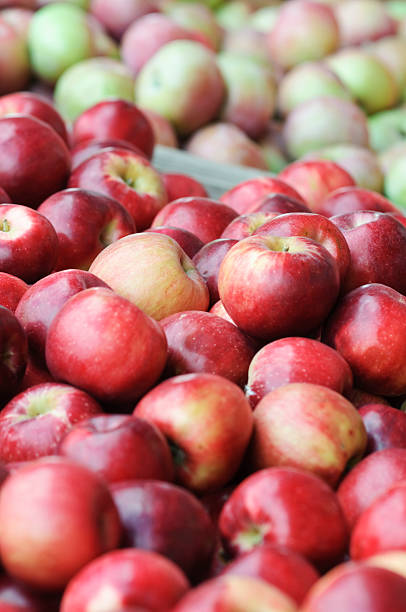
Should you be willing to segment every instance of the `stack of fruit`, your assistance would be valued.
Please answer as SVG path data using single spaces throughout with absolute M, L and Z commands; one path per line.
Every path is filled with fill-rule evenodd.
M 75 3 L 23 2 L 2 11 L 0 37 L 5 33 L 31 57 L 23 70 L 0 71 L 0 404 L 0 612 L 215 612 L 353 612 L 406 612 L 406 212 L 401 199 L 387 197 L 359 178 L 375 176 L 355 153 L 355 143 L 369 160 L 368 136 L 396 139 L 397 124 L 380 132 L 378 114 L 369 120 L 352 99 L 355 95 L 364 109 L 382 112 L 400 99 L 390 72 L 377 60 L 383 81 L 373 72 L 374 96 L 362 89 L 351 93 L 346 61 L 358 72 L 375 57 L 363 49 L 336 51 L 338 22 L 343 46 L 383 37 L 376 45 L 400 44 L 402 19 L 388 16 L 403 6 L 351 0 L 339 4 L 297 0 L 260 8 L 248 2 L 215 3 L 217 40 L 204 30 L 215 19 L 207 6 L 191 3 L 92 0 L 92 17 Z M 242 182 L 214 201 L 201 183 L 183 173 L 161 174 L 150 161 L 163 133 L 194 148 L 204 129 L 219 128 L 259 139 L 275 109 L 289 108 L 282 136 L 290 158 L 279 173 Z M 238 40 L 238 19 L 251 22 L 244 39 L 251 50 L 263 51 L 255 24 L 267 25 L 266 48 L 275 61 L 272 79 L 263 58 L 231 60 L 225 41 Z M 251 86 L 273 94 L 259 98 L 258 113 L 250 112 L 230 84 L 246 70 Z M 328 125 L 333 139 L 349 136 L 351 145 L 329 142 L 346 157 L 308 150 L 306 143 L 322 144 L 311 130 Z M 344 95 L 296 101 L 296 95 L 310 94 L 313 81 L 318 92 L 328 82 Z M 141 24 L 147 20 L 172 40 L 157 50 Z M 380 7 L 379 17 L 355 21 L 352 11 L 365 5 Z M 314 57 L 314 48 L 330 57 L 322 64 L 295 64 Z M 32 84 L 38 90 L 6 92 L 27 86 L 31 70 L 43 80 Z M 55 102 L 43 95 L 45 84 L 56 83 Z M 197 15 L 198 29 L 179 22 Z M 291 15 L 300 15 L 300 28 L 293 29 Z M 318 27 L 310 39 L 306 21 Z M 221 113 L 221 123 L 202 127 Z M 244 157 L 244 145 L 229 146 Z M 115 58 L 119 42 L 124 64 Z M 213 54 L 222 39 L 224 52 Z M 190 89 L 184 88 L 184 65 Z M 280 79 L 277 97 L 272 84 Z M 351 108 L 349 124 L 343 108 Z

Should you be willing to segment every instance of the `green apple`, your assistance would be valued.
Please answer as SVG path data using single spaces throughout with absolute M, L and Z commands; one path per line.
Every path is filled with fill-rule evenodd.
M 232 0 L 224 4 L 216 11 L 216 19 L 220 26 L 227 30 L 230 29 L 238 29 L 244 26 L 247 22 L 252 11 L 252 9 L 248 1 L 241 0 Z
M 82 9 L 87 11 L 89 9 L 91 0 L 38 0 L 38 5 L 41 6 L 63 2 L 65 2 L 77 6 Z
M 54 95 L 56 107 L 66 120 L 73 121 L 84 111 L 100 101 L 109 98 L 120 98 L 134 102 L 134 80 L 128 69 L 119 61 L 112 59 L 99 57 L 82 61 L 66 70 L 56 83 Z
M 387 172 L 385 177 L 384 188 L 384 193 L 393 203 L 406 210 L 406 155 L 405 155 L 398 158 Z
M 257 30 L 266 33 L 270 31 L 276 22 L 280 6 L 267 6 L 257 10 L 250 16 L 249 20 L 249 24 Z
M 385 3 L 385 7 L 388 14 L 394 18 L 400 20 L 406 17 L 406 4 L 404 0 L 389 0 Z
M 193 3 L 187 4 L 180 2 L 171 2 L 164 6 L 164 12 L 177 23 L 186 29 L 200 32 L 212 45 L 214 50 L 220 49 L 222 38 L 222 29 L 217 22 L 211 10 L 203 4 L 199 3 Z
M 388 148 L 397 142 L 405 139 L 406 135 L 406 105 L 395 109 L 380 112 L 369 117 L 368 122 L 370 137 L 370 142 L 372 149 L 379 152 Z
M 367 47 L 367 51 L 381 60 L 393 74 L 395 78 L 403 99 L 406 99 L 406 39 L 400 36 L 390 36 L 381 39 Z
M 396 162 L 401 156 L 406 156 L 406 139 L 399 141 L 383 151 L 378 155 L 380 165 L 385 176 L 389 171 L 390 169 Z

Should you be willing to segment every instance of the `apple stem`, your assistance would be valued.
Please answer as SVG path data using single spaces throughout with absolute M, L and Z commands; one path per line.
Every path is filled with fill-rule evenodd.
M 10 231 L 10 225 L 7 219 L 3 219 L 1 225 L 1 231 L 7 232 Z
M 168 442 L 172 456 L 175 466 L 179 466 L 183 465 L 185 460 L 186 456 L 185 452 L 175 443 L 171 440 L 168 440 Z

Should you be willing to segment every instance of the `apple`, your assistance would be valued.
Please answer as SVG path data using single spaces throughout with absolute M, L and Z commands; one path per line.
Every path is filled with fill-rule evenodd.
M 367 147 L 369 142 L 368 127 L 366 115 L 353 101 L 329 96 L 321 96 L 312 98 L 297 105 L 288 115 L 283 129 L 283 133 L 286 149 L 291 158 L 296 159 L 325 147 L 340 144 L 350 144 Z
M 170 202 L 159 211 L 152 222 L 151 228 L 165 224 L 185 229 L 193 233 L 205 244 L 214 240 L 220 237 L 223 231 L 233 219 L 237 218 L 237 213 L 229 206 L 213 199 L 209 198 L 208 197 L 183 197 Z
M 98 253 L 111 243 L 127 235 L 135 233 L 136 229 L 133 219 L 130 214 L 119 202 L 108 196 L 78 188 L 72 188 L 57 192 L 45 200 L 38 208 L 38 212 L 48 219 L 55 229 L 58 239 L 58 254 L 54 270 L 62 270 L 72 268 L 87 270 Z
M 105 281 L 116 293 L 129 300 L 150 316 L 158 320 L 175 313 L 185 310 L 207 310 L 209 303 L 209 294 L 205 282 L 196 269 L 192 261 L 174 239 L 169 236 L 153 232 L 144 232 L 125 237 L 107 247 L 97 256 L 88 270 Z
M 6 307 L 0 305 L 0 344 L 1 350 L 0 373 L 0 402 L 2 406 L 16 393 L 23 379 L 27 363 L 28 352 L 26 335 L 20 323 L 14 314 Z
M 73 428 L 65 433 L 58 446 L 58 454 L 81 464 L 98 474 L 108 483 L 120 482 L 135 479 L 173 480 L 173 467 L 171 454 L 167 442 L 159 430 L 151 424 L 134 416 L 123 414 L 110 414 L 108 415 L 91 415 L 87 418 L 83 419 Z
M 114 59 L 102 57 L 95 57 L 77 63 L 66 70 L 57 81 L 54 92 L 54 98 L 56 107 L 66 121 L 73 121 L 84 111 L 101 101 L 112 97 L 134 102 L 134 81 L 130 72 L 122 62 Z
M 288 467 L 272 467 L 258 471 L 244 479 L 235 489 L 223 507 L 219 521 L 220 532 L 228 550 L 234 555 L 239 555 L 263 544 L 278 544 L 304 556 L 310 561 L 320 566 L 325 566 L 341 558 L 346 549 L 348 535 L 344 517 L 336 496 L 328 484 L 315 475 L 305 470 Z
M 0 272 L 0 305 L 6 307 L 14 313 L 20 300 L 29 287 L 26 282 L 21 279 L 11 274 L 4 272 Z
M 152 155 L 154 146 L 154 137 L 152 128 L 147 118 L 139 108 L 129 101 L 120 99 L 108 99 L 100 102 L 83 111 L 74 121 L 72 129 L 72 136 L 73 146 L 85 141 L 91 141 L 95 139 L 115 139 L 130 143 L 142 151 L 150 159 Z
M 149 109 L 144 108 L 143 112 L 149 121 L 153 130 L 155 143 L 157 145 L 163 145 L 168 147 L 177 148 L 179 144 L 175 130 L 169 120 L 158 113 Z
M 0 609 L 4 612 L 40 612 L 45 609 L 51 612 L 57 612 L 57 603 L 52 596 L 40 595 L 33 590 L 23 585 L 16 580 L 4 574 L 0 578 Z
M 223 34 L 222 49 L 224 51 L 242 55 L 250 58 L 261 64 L 270 65 L 270 58 L 267 46 L 266 37 L 266 33 L 258 30 L 252 23 L 246 23 L 235 29 L 224 30 Z
M 224 30 L 231 30 L 238 29 L 247 23 L 251 14 L 253 14 L 253 5 L 247 0 L 232 0 L 225 4 L 221 3 L 216 12 L 216 17 L 217 21 Z
M 273 195 L 285 195 L 297 200 L 306 206 L 306 203 L 302 197 L 291 185 L 277 178 L 271 177 L 260 177 L 255 179 L 251 179 L 241 182 L 234 187 L 227 191 L 220 197 L 220 201 L 226 204 L 235 210 L 238 214 L 242 214 L 253 211 L 262 202 L 263 198 Z M 279 212 L 288 212 L 283 210 Z
M 102 402 L 124 405 L 134 401 L 157 381 L 164 367 L 167 353 L 166 339 L 158 323 L 130 302 L 112 291 L 101 287 L 94 287 L 80 292 L 70 298 L 56 315 L 49 328 L 46 339 L 46 361 L 51 374 L 58 380 L 63 381 L 83 389 Z
M 189 583 L 183 572 L 176 564 L 157 553 L 148 551 L 130 548 L 119 550 L 115 550 L 99 557 L 87 565 L 72 578 L 64 592 L 60 612 L 85 612 L 105 608 L 112 612 L 127 612 L 141 610 L 159 611 L 170 610 L 189 588 Z
M 175 479 L 182 485 L 200 493 L 216 489 L 228 483 L 236 473 L 251 436 L 253 419 L 251 409 L 241 389 L 234 383 L 220 376 L 207 373 L 195 373 L 173 377 L 157 385 L 140 400 L 135 409 L 134 414 L 155 424 L 167 438 L 170 444 L 175 464 Z
M 87 563 L 101 554 L 118 546 L 121 533 L 121 527 L 117 511 L 107 486 L 91 471 L 69 460 L 53 457 L 30 462 L 16 471 L 7 478 L 0 491 L 0 547 L 3 564 L 9 574 L 28 585 L 46 591 L 62 590 L 70 579 Z
M 30 286 L 19 301 L 16 310 L 16 316 L 20 322 L 27 336 L 30 355 L 37 365 L 45 368 L 45 347 L 46 337 L 49 327 L 55 316 L 70 297 L 83 290 L 92 287 L 109 287 L 100 279 L 86 271 L 72 269 L 51 273 Z
M 185 197 L 209 197 L 209 196 L 204 186 L 196 179 L 186 174 L 170 172 L 162 173 L 164 184 L 168 197 L 168 202 Z
M 3 8 L 4 2 L 0 3 L 1 13 L 1 17 L 10 25 L 22 36 L 25 43 L 27 43 L 29 28 L 32 16 L 34 15 L 34 10 L 38 7 L 34 6 L 32 1 L 30 7 L 28 2 L 26 7 L 24 7 L 24 2 L 11 3 L 6 1 L 6 5 L 9 5 L 8 8 Z
M 363 561 L 363 563 L 377 567 L 381 567 L 392 571 L 401 575 L 406 578 L 405 566 L 406 556 L 406 551 L 397 551 L 395 550 L 375 555 Z
M 384 404 L 366 404 L 359 409 L 359 413 L 363 420 L 368 436 L 367 452 L 372 453 L 387 448 L 406 448 L 406 414 L 400 410 Z
M 71 158 L 72 162 L 71 165 L 72 171 L 78 167 L 81 163 L 97 153 L 114 148 L 125 149 L 142 156 L 147 157 L 144 153 L 134 145 L 124 141 L 113 139 L 97 139 L 89 141 L 84 141 L 76 145 L 73 145 L 71 149 Z
M 406 155 L 401 155 L 393 164 L 386 174 L 384 182 L 384 192 L 390 200 L 400 207 L 403 213 L 405 214 L 406 208 L 406 185 L 403 172 L 406 166 Z
M 354 376 L 355 386 L 368 392 L 386 396 L 397 396 L 406 393 L 406 297 L 390 287 L 377 283 L 371 283 L 354 289 L 341 298 L 326 324 L 324 337 L 326 342 L 338 351 L 349 364 Z
M 344 477 L 337 491 L 339 501 L 350 529 L 352 530 L 360 517 L 374 502 L 398 481 L 406 480 L 406 448 L 388 448 L 374 452 L 363 459 Z
M 170 121 L 180 135 L 186 136 L 214 118 L 219 110 L 225 92 L 223 79 L 217 66 L 214 53 L 198 42 L 186 40 L 177 40 L 168 43 L 159 49 L 142 68 L 136 80 L 135 101 L 142 108 L 148 108 L 162 115 Z
M 348 90 L 340 80 L 329 68 L 319 61 L 312 61 L 299 64 L 284 74 L 279 83 L 277 95 L 277 106 L 278 110 L 282 115 L 286 116 L 299 105 L 311 99 L 328 96 L 336 99 L 351 100 L 351 96 Z
M 308 594 L 301 609 L 305 612 L 321 612 L 326 609 L 332 612 L 338 612 L 344 610 L 368 610 L 372 612 L 401 612 L 406 593 L 406 579 L 386 569 L 353 563 L 344 563 L 330 571 L 315 584 Z
M 0 96 L 0 117 L 10 114 L 21 114 L 33 116 L 49 124 L 68 145 L 68 136 L 65 123 L 61 116 L 51 103 L 42 95 L 29 91 L 19 91 L 11 94 Z
M 32 116 L 14 114 L 0 118 L 0 184 L 6 191 L 14 202 L 28 206 L 36 207 L 47 197 L 56 191 L 65 187 L 70 170 L 70 157 L 68 149 L 61 137 L 46 123 Z
M 382 396 L 365 392 L 354 387 L 346 393 L 346 397 L 350 400 L 353 405 L 359 408 L 367 404 L 374 403 L 378 403 L 386 405 L 391 405 L 387 399 Z
M 155 0 L 118 0 L 112 5 L 110 0 L 90 0 L 90 11 L 97 19 L 115 38 L 119 40 L 130 25 L 144 15 L 158 10 L 158 2 Z
M 406 154 L 406 142 L 402 140 L 391 145 L 386 149 L 378 154 L 378 158 L 384 175 L 386 175 L 397 160 L 397 159 Z
M 107 150 L 102 150 L 88 158 L 72 171 L 69 181 L 68 186 L 94 191 L 116 199 L 130 213 L 137 229 L 141 231 L 149 227 L 156 214 L 167 203 L 167 197 L 163 182 L 159 174 L 144 156 L 122 148 L 112 148 Z
M 56 383 L 42 383 L 23 391 L 11 399 L 0 413 L 0 459 L 6 462 L 35 460 L 39 457 L 56 454 L 59 443 L 66 433 L 77 423 L 82 420 L 100 413 L 102 408 L 93 398 L 86 393 L 73 387 Z
M 263 153 L 259 145 L 252 140 L 237 126 L 230 123 L 222 122 L 216 122 L 199 129 L 194 133 L 186 144 L 186 148 L 188 152 L 196 156 L 205 158 L 215 162 L 252 167 L 267 171 L 267 164 Z
M 406 294 L 406 280 L 404 272 L 404 263 L 406 259 L 406 227 L 389 214 L 380 212 L 364 210 L 330 217 L 331 221 L 340 229 L 349 247 L 350 255 L 350 263 L 342 287 L 342 292 L 347 292 L 367 283 L 381 283 L 396 290 L 402 294 Z
M 223 33 L 223 29 L 218 22 L 215 14 L 213 13 L 212 6 L 206 6 L 202 3 L 187 3 L 180 4 L 177 2 L 164 2 L 162 8 L 162 10 L 180 25 L 195 32 L 200 34 L 203 41 L 208 41 L 214 51 L 219 51 L 222 43 Z
M 340 230 L 340 226 L 323 216 L 318 214 L 302 212 L 293 212 L 284 214 L 268 221 L 259 227 L 254 231 L 254 235 L 263 236 L 301 236 L 312 239 L 323 246 L 330 254 L 336 262 L 339 270 L 341 284 L 347 276 L 350 265 L 350 250 L 344 235 Z M 335 231 L 338 227 L 339 231 Z
M 200 251 L 204 244 L 197 236 L 188 230 L 168 225 L 163 225 L 161 226 L 153 227 L 144 231 L 164 234 L 174 239 L 184 251 L 188 257 L 192 258 Z
M 222 233 L 220 238 L 227 239 L 235 239 L 237 241 L 255 234 L 272 219 L 280 215 L 278 212 L 265 212 L 260 211 L 256 212 L 251 212 L 244 215 L 241 215 L 232 220 L 226 227 Z
M 350 92 L 353 98 L 357 100 L 367 113 L 370 114 L 390 108 L 398 102 L 400 94 L 396 80 L 393 74 L 381 60 L 365 51 L 355 47 L 342 50 L 332 55 L 326 60 L 327 64 L 341 80 Z
M 168 377 L 181 374 L 205 372 L 222 376 L 242 387 L 247 382 L 248 369 L 255 352 L 255 347 L 248 337 L 235 326 L 212 313 L 189 310 L 174 314 L 160 321 L 166 336 L 168 344 L 168 355 L 165 372 Z
M 253 204 L 247 210 L 247 214 L 254 212 L 272 213 L 274 212 L 280 214 L 296 212 L 309 212 L 309 208 L 304 204 L 302 200 L 282 193 L 271 193 L 263 196 L 256 201 L 254 200 Z
M 386 36 L 375 42 L 367 47 L 369 53 L 379 58 L 387 67 L 392 73 L 396 80 L 399 89 L 402 95 L 402 99 L 404 99 L 404 90 L 406 86 L 406 43 L 403 36 L 396 35 Z
M 0 13 L 0 68 L 2 76 L 0 86 L 0 95 L 6 94 L 27 87 L 30 77 L 31 71 L 25 36 L 11 23 Z
M 351 46 L 351 47 L 384 38 L 388 36 L 396 34 L 397 26 L 395 19 L 387 12 L 386 5 L 377 0 L 348 0 L 343 3 L 338 3 L 335 12 L 340 31 L 340 35 L 341 45 L 346 47 Z
M 274 61 L 286 70 L 304 61 L 320 59 L 334 52 L 339 44 L 339 28 L 332 8 L 317 2 L 309 1 L 304 3 L 300 0 L 294 0 L 284 5 L 278 12 L 275 22 L 268 35 L 268 45 L 271 57 Z
M 185 489 L 170 483 L 154 480 L 134 480 L 112 484 L 110 488 L 114 501 L 118 510 L 124 533 L 123 546 L 153 551 L 166 557 L 175 563 L 192 579 L 198 578 L 209 562 L 213 553 L 215 541 L 215 527 L 202 503 L 192 494 Z
M 289 237 L 253 235 L 240 241 L 230 249 L 224 258 L 220 267 L 218 283 L 220 298 L 233 321 L 245 332 L 257 338 L 268 341 L 289 335 L 303 335 L 317 328 L 324 320 L 336 301 L 340 284 L 338 266 L 328 251 L 320 244 L 311 239 L 300 236 Z
M 206 282 L 210 297 L 210 304 L 212 305 L 219 300 L 218 283 L 218 276 L 221 263 L 227 253 L 238 241 L 235 239 L 220 238 L 207 243 L 193 256 L 193 262 L 197 270 Z
M 327 160 L 302 160 L 289 164 L 277 177 L 292 186 L 297 190 L 305 201 L 311 212 L 319 213 L 322 203 L 330 193 L 341 187 L 350 187 L 355 186 L 355 182 L 348 172 L 335 163 Z
M 287 466 L 304 469 L 320 477 L 334 488 L 337 484 L 348 464 L 360 460 L 364 454 L 367 442 L 367 434 L 361 417 L 354 406 L 340 394 L 327 387 L 306 382 L 298 382 L 281 386 L 266 394 L 254 408 L 254 431 L 250 449 L 250 458 L 256 469 L 260 469 L 275 466 Z
M 221 300 L 219 300 L 213 304 L 209 311 L 210 312 L 217 315 L 236 326 L 236 324 L 231 318 L 224 306 Z M 260 346 L 259 340 L 258 342 L 258 346 Z
M 393 109 L 385 110 L 375 113 L 369 117 L 368 122 L 370 137 L 371 148 L 378 152 L 384 151 L 391 146 L 404 140 L 404 133 L 406 125 L 406 109 L 403 105 Z
M 17 204 L 0 204 L 0 263 L 1 271 L 18 277 L 28 283 L 33 283 L 52 271 L 57 259 L 59 242 L 56 232 L 50 221 L 37 211 L 25 206 Z
M 399 214 L 400 210 L 394 206 L 392 202 L 379 193 L 368 189 L 353 186 L 339 188 L 328 195 L 321 204 L 319 209 L 320 213 L 328 217 L 346 214 L 354 212 L 367 210 L 385 213 Z
M 251 361 L 248 372 L 248 379 L 245 391 L 253 409 L 263 397 L 278 388 L 291 383 L 311 383 L 327 387 L 341 394 L 347 394 L 352 387 L 352 373 L 347 363 L 337 351 L 318 341 L 310 338 L 296 337 L 286 337 L 267 344 L 259 350 Z
M 38 365 L 38 362 L 34 360 L 29 352 L 27 362 L 27 366 L 25 372 L 24 377 L 20 385 L 18 390 L 20 393 L 25 390 L 29 388 L 39 384 L 46 383 L 55 382 L 55 380 L 49 372 L 45 364 Z
M 0 189 L 0 204 L 5 203 L 11 203 L 11 199 L 6 192 L 1 186 Z

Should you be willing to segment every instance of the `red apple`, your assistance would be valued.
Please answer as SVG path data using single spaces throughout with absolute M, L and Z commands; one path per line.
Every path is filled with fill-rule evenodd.
M 155 145 L 163 145 L 169 147 L 177 148 L 179 144 L 175 130 L 169 120 L 162 115 L 150 109 L 145 108 L 143 109 L 144 115 L 148 118 L 154 133 Z
M 187 197 L 203 197 L 201 198 L 209 197 L 205 187 L 198 181 L 194 178 L 185 174 L 177 173 L 164 173 L 162 176 L 168 197 L 168 202 L 171 202 L 180 198 Z
M 343 234 L 348 246 L 351 255 L 349 265 L 342 287 L 342 292 L 347 292 L 367 283 L 381 283 L 394 289 L 401 293 L 406 295 L 406 279 L 405 272 L 406 250 L 406 228 L 390 214 L 366 210 L 334 216 L 330 218 Z
M 353 387 L 346 394 L 347 398 L 358 408 L 371 403 L 377 403 L 386 405 L 390 405 L 390 403 L 385 397 L 374 394 L 368 393 L 364 391 Z
M 94 139 L 116 139 L 126 141 L 134 145 L 151 158 L 154 146 L 154 137 L 152 127 L 143 112 L 134 104 L 122 99 L 109 99 L 98 103 L 81 113 L 74 122 L 72 130 L 73 145 L 85 141 L 90 141 Z
M 30 350 L 30 354 L 38 364 L 45 366 L 45 345 L 46 337 L 49 327 L 55 316 L 70 297 L 83 290 L 92 287 L 109 287 L 100 279 L 86 271 L 72 269 L 56 272 L 47 276 L 28 288 L 20 300 L 16 309 L 16 315 L 26 333 Z
M 71 151 L 72 164 L 71 162 L 72 171 L 78 167 L 83 162 L 91 157 L 95 154 L 113 148 L 125 149 L 142 156 L 146 156 L 139 148 L 127 141 L 108 138 L 110 139 L 98 139 L 86 140 L 72 146 Z
M 403 395 L 406 391 L 406 297 L 389 287 L 375 282 L 357 288 L 345 295 L 337 304 L 326 325 L 324 334 L 326 342 L 338 351 L 349 364 L 354 376 L 355 386 L 369 392 L 389 396 Z
M 54 606 L 52 599 L 43 594 L 39 594 L 33 590 L 23 585 L 16 580 L 5 574 L 0 577 L 0 608 L 1 612 L 42 612 L 45 608 L 51 612 L 57 612 L 56 601 Z
M 160 321 L 166 336 L 168 344 L 168 356 L 165 371 L 168 376 L 173 376 L 178 374 L 197 373 L 204 372 L 221 376 L 230 380 L 240 386 L 244 385 L 247 379 L 249 365 L 255 353 L 254 344 L 236 327 L 222 318 L 210 313 L 190 310 L 174 314 Z
M 1 186 L 0 189 L 0 204 L 5 203 L 11 203 L 11 199 L 6 192 Z
M 46 383 L 55 382 L 55 380 L 47 369 L 45 364 L 38 365 L 38 364 L 33 358 L 29 352 L 27 362 L 27 366 L 25 372 L 24 377 L 19 388 L 19 393 L 29 388 L 39 384 Z
M 245 238 L 257 233 L 257 231 L 265 224 L 279 215 L 279 212 L 252 212 L 237 217 L 227 225 L 221 235 L 221 238 L 231 238 L 237 240 Z
M 294 468 L 274 467 L 258 471 L 245 479 L 237 486 L 224 506 L 220 516 L 219 525 L 221 533 L 229 551 L 235 555 L 248 551 L 261 544 L 276 543 L 304 556 L 309 560 L 319 565 L 325 565 L 340 559 L 346 549 L 347 541 L 347 530 L 343 513 L 333 490 L 323 480 L 307 471 Z
M 97 256 L 90 267 L 90 271 L 109 284 L 115 292 L 131 301 L 147 314 L 158 320 L 175 313 L 185 310 L 207 310 L 209 303 L 209 295 L 205 282 L 195 268 L 192 261 L 173 238 L 166 235 L 153 232 L 144 232 L 125 237 L 106 248 Z
M 270 177 L 262 177 L 255 179 L 250 179 L 240 183 L 226 192 L 220 197 L 220 201 L 234 209 L 239 214 L 243 214 L 251 211 L 262 203 L 264 197 L 275 194 L 288 196 L 297 200 L 306 206 L 306 203 L 293 186 L 279 179 Z
M 14 312 L 20 300 L 28 288 L 28 285 L 21 279 L 11 274 L 4 272 L 0 272 L 0 305 L 5 307 Z
M 29 83 L 31 71 L 29 58 L 25 35 L 10 21 L 5 18 L 0 13 L 0 71 L 1 75 L 0 90 L 0 94 L 5 94 L 25 88 Z
M 197 270 L 206 282 L 210 295 L 210 303 L 213 304 L 219 300 L 218 285 L 218 276 L 221 263 L 226 254 L 238 241 L 234 239 L 227 239 L 217 239 L 207 243 L 198 251 L 193 258 L 193 262 Z
M 406 449 L 400 448 L 390 448 L 377 451 L 366 457 L 351 470 L 342 481 L 337 492 L 339 501 L 345 515 L 348 525 L 352 529 L 363 512 L 368 508 L 397 481 L 406 479 Z
M 51 374 L 58 380 L 64 381 L 87 391 L 101 401 L 123 404 L 133 401 L 140 396 L 157 381 L 164 367 L 167 353 L 167 346 L 165 336 L 158 323 L 126 299 L 108 289 L 94 287 L 80 292 L 69 299 L 54 318 L 49 328 L 46 339 L 46 361 Z
M 57 454 L 57 450 L 60 440 L 77 422 L 101 412 L 101 407 L 93 398 L 86 393 L 71 386 L 54 383 L 44 383 L 32 387 L 16 395 L 3 409 L 0 414 L 0 458 L 6 462 L 35 460 L 39 457 Z
M 133 219 L 128 211 L 116 200 L 108 196 L 78 188 L 72 188 L 55 193 L 44 201 L 37 210 L 52 223 L 58 237 L 58 256 L 54 269 L 61 270 L 72 268 L 87 270 L 97 254 L 110 244 L 127 235 L 135 233 L 136 229 Z
M 160 612 L 164 610 L 170 610 L 189 588 L 188 580 L 180 568 L 168 559 L 157 553 L 131 548 L 120 550 L 116 550 L 101 556 L 90 563 L 77 573 L 69 583 L 63 595 L 60 612 L 89 612 L 93 610 L 99 610 L 103 607 L 111 612 L 126 612 L 146 610 L 153 612 Z
M 278 466 L 288 466 L 304 469 L 317 475 L 333 487 L 337 484 L 348 464 L 361 459 L 365 451 L 367 440 L 367 434 L 361 417 L 354 406 L 340 394 L 324 386 L 307 383 L 291 383 L 274 390 L 263 397 L 257 405 L 254 412 L 254 431 L 250 449 L 251 460 L 256 469 Z
M 31 462 L 9 476 L 4 483 L 0 491 L 0 548 L 3 564 L 9 574 L 27 584 L 42 590 L 51 590 L 63 589 L 70 579 L 87 563 L 104 552 L 118 546 L 121 533 L 121 527 L 117 511 L 107 486 L 91 471 L 71 461 L 54 457 Z
M 90 0 L 90 8 L 91 12 L 98 20 L 116 39 L 120 39 L 127 27 L 136 20 L 144 15 L 158 10 L 159 3 L 155 0 L 118 0 L 112 5 L 110 0 Z
M 0 353 L 1 357 L 0 364 L 0 405 L 4 405 L 17 391 L 23 379 L 27 363 L 28 352 L 26 335 L 20 323 L 14 314 L 6 307 L 0 305 Z
M 9 115 L 0 118 L 0 184 L 7 192 L 14 202 L 34 207 L 38 206 L 44 199 L 56 191 L 64 188 L 70 171 L 70 156 L 66 144 L 50 125 L 32 116 L 20 115 Z
M 266 213 L 271 212 L 276 212 L 280 214 L 296 212 L 309 212 L 308 207 L 300 200 L 288 195 L 280 193 L 274 193 L 270 195 L 268 193 L 258 200 L 253 202 L 252 206 L 248 208 L 247 213 L 256 212 L 262 212 Z
M 172 560 L 192 579 L 200 576 L 208 564 L 214 549 L 215 539 L 215 529 L 207 511 L 199 500 L 187 490 L 169 483 L 152 480 L 136 480 L 120 483 L 116 483 L 111 486 L 112 495 L 119 513 L 124 532 L 123 545 L 156 552 Z
M 371 41 L 375 41 L 397 33 L 397 22 L 388 12 L 386 5 L 376 0 L 350 0 L 343 3 L 338 2 L 335 8 L 335 13 L 340 31 L 341 45 L 346 47 L 351 46 L 361 45 Z
M 336 190 L 329 194 L 321 204 L 318 212 L 328 217 L 350 213 L 363 210 L 374 210 L 380 212 L 399 214 L 400 212 L 389 200 L 379 193 L 359 187 L 348 187 L 343 187 Z
M 183 197 L 169 203 L 159 211 L 152 223 L 152 228 L 163 224 L 175 226 L 190 231 L 200 238 L 205 244 L 220 237 L 221 233 L 232 220 L 237 217 L 237 213 L 233 209 L 228 206 L 210 198 L 198 197 Z
M 252 429 L 252 414 L 249 404 L 240 388 L 234 383 L 218 375 L 199 373 L 173 377 L 161 383 L 145 395 L 137 405 L 134 414 L 151 422 L 158 426 L 170 442 L 175 462 L 176 478 L 183 485 L 196 491 L 203 492 L 221 487 L 229 482 L 238 469 L 250 438 Z
M 184 251 L 188 257 L 193 258 L 195 254 L 199 252 L 204 245 L 204 243 L 193 233 L 187 230 L 169 225 L 163 225 L 147 229 L 145 232 L 151 232 L 164 234 L 174 239 Z
M 308 238 L 298 236 L 292 237 L 258 236 L 254 235 L 239 242 L 227 253 L 221 264 L 218 283 L 220 298 L 233 321 L 244 331 L 250 335 L 268 341 L 287 335 L 303 335 L 309 333 L 321 324 L 335 303 L 339 287 L 339 275 L 338 266 L 330 254 L 323 246 Z
M 65 434 L 59 446 L 58 453 L 79 463 L 95 472 L 107 482 L 111 483 L 135 479 L 173 480 L 173 468 L 172 459 L 168 444 L 159 430 L 150 423 L 131 415 L 115 414 L 111 415 L 90 416 Z
M 53 269 L 58 256 L 59 241 L 54 227 L 46 217 L 35 210 L 19 204 L 0 204 L 0 263 L 1 271 L 14 275 L 28 283 L 33 283 L 50 273 Z
M 347 393 L 352 387 L 352 373 L 347 363 L 337 351 L 319 341 L 308 338 L 298 337 L 288 337 L 277 340 L 266 345 L 257 352 L 250 364 L 248 372 L 248 381 L 245 389 L 246 395 L 253 408 L 267 394 L 276 389 L 290 383 L 311 383 L 325 386 L 341 394 Z
M 363 420 L 368 436 L 367 452 L 371 453 L 388 448 L 406 448 L 406 414 L 400 410 L 384 404 L 366 404 L 359 409 L 359 413 Z
M 102 193 L 119 201 L 132 216 L 136 226 L 139 231 L 149 227 L 156 214 L 167 203 L 167 195 L 160 175 L 144 157 L 126 149 L 112 148 L 95 154 L 80 164 L 71 174 L 68 186 L 81 188 Z

